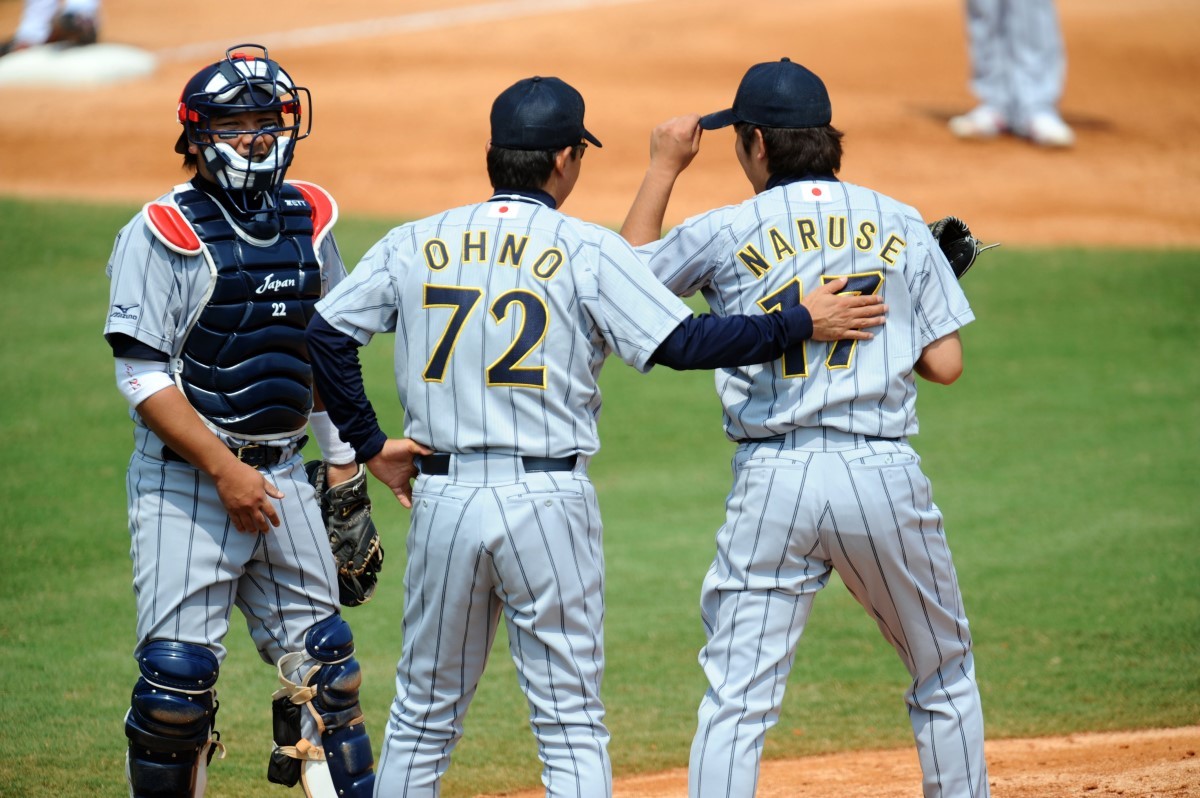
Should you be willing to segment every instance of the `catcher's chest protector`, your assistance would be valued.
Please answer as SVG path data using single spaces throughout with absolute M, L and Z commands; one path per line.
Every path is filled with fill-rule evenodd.
M 194 189 L 177 193 L 173 199 L 195 233 L 214 272 L 210 295 L 183 340 L 177 367 L 180 386 L 192 406 L 218 428 L 240 437 L 281 437 L 304 430 L 312 404 L 312 376 L 303 333 L 321 293 L 321 275 L 313 245 L 313 225 L 309 205 L 298 190 L 288 184 L 281 193 L 281 230 L 274 240 L 250 243 L 238 234 L 215 200 Z

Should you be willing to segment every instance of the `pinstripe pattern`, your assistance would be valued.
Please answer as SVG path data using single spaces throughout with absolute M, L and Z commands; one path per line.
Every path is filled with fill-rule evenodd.
M 793 301 L 820 285 L 823 276 L 871 275 L 889 308 L 886 325 L 876 329 L 873 340 L 855 343 L 844 365 L 834 359 L 835 345 L 814 343 L 775 362 L 716 373 L 728 437 L 745 441 L 733 457 L 734 478 L 712 565 L 702 583 L 701 610 L 707 641 L 698 658 L 710 685 L 701 705 L 690 760 L 689 791 L 692 798 L 745 798 L 755 793 L 765 732 L 777 723 L 789 672 L 816 593 L 826 585 L 834 568 L 898 654 L 914 680 L 906 696 L 928 798 L 979 798 L 988 794 L 981 705 L 975 682 L 969 630 L 939 511 L 907 437 L 918 431 L 914 366 L 926 346 L 974 319 L 965 297 L 916 211 L 867 188 L 830 180 L 787 182 L 750 200 L 688 219 L 660 241 L 639 249 L 669 288 L 682 295 L 701 290 L 716 315 L 762 312 L 783 297 Z
M 139 643 L 158 638 L 194 643 L 211 649 L 222 662 L 232 609 L 236 605 L 244 614 L 250 634 L 264 660 L 273 663 L 286 652 L 303 650 L 304 634 L 312 625 L 337 611 L 334 589 L 336 577 L 313 491 L 304 474 L 299 456 L 264 472 L 286 495 L 276 504 L 282 524 L 264 536 L 236 532 L 209 478 L 187 464 L 163 461 L 136 453 L 130 459 L 127 482 Z
M 917 434 L 916 391 L 910 373 L 924 346 L 972 321 L 974 315 L 923 221 L 914 209 L 861 186 L 833 181 L 795 182 L 765 191 L 746 203 L 718 209 L 683 222 L 659 241 L 639 248 L 660 280 L 681 296 L 700 290 L 716 315 L 762 314 L 759 302 L 782 291 L 798 278 L 805 293 L 819 287 L 822 275 L 883 274 L 881 293 L 889 307 L 887 325 L 876 329 L 875 340 L 854 344 L 849 368 L 828 368 L 825 363 L 832 345 L 810 342 L 803 349 L 807 378 L 784 377 L 784 360 L 716 372 L 716 387 L 724 408 L 726 434 L 733 440 L 766 438 L 799 426 L 821 426 L 889 438 Z M 767 269 L 751 270 L 737 256 L 749 246 L 763 255 Z M 866 224 L 876 229 L 871 246 L 861 249 L 849 239 Z M 839 248 L 827 228 L 844 217 L 847 241 Z M 813 225 L 817 247 L 805 252 L 806 239 L 798 232 L 800 222 Z M 884 246 L 892 235 L 900 241 L 894 254 Z
M 1066 75 L 1066 54 L 1053 0 L 967 0 L 967 28 L 972 69 L 971 87 L 981 103 L 1001 113 L 1015 130 L 1025 130 L 1034 114 L 1057 111 Z
M 394 229 L 364 256 L 344 285 L 318 304 L 318 312 L 335 328 L 364 344 L 377 332 L 396 332 L 395 369 L 400 402 L 407 410 L 404 434 L 441 452 L 501 451 L 551 457 L 596 453 L 599 448 L 595 420 L 601 408 L 596 376 L 609 352 L 644 372 L 656 347 L 691 311 L 656 281 L 630 247 L 610 230 L 578 221 L 534 202 L 494 202 L 462 207 Z M 494 302 L 525 291 L 547 310 L 547 327 L 519 365 L 525 369 L 545 369 L 545 388 L 488 384 L 487 367 L 500 361 L 521 337 L 539 332 L 523 311 L 511 309 L 502 320 L 493 317 Z M 425 374 L 452 322 L 453 307 L 423 307 L 426 285 L 480 290 L 479 297 L 457 336 L 440 378 Z M 566 259 L 549 279 L 538 278 L 533 267 L 539 256 L 558 249 Z M 519 268 L 501 260 L 508 235 L 525 245 Z M 443 268 L 431 268 L 425 251 L 439 245 L 445 253 Z M 486 234 L 486 246 L 464 252 L 464 238 L 477 245 Z M 504 217 L 489 216 L 499 205 L 513 209 Z
M 485 665 L 499 622 L 505 622 L 520 687 L 527 698 L 548 796 L 611 796 L 611 776 L 600 691 L 603 668 L 603 559 L 601 525 L 595 493 L 583 466 L 572 473 L 519 474 L 519 480 L 497 485 L 496 473 L 514 461 L 510 456 L 460 455 L 454 476 L 421 476 L 416 484 L 408 550 L 402 655 L 397 670 L 397 695 L 391 711 L 376 778 L 376 796 L 436 796 Z
M 727 502 L 726 522 L 717 535 L 718 554 L 703 583 L 702 615 L 708 639 L 699 657 L 711 685 L 701 704 L 691 759 L 691 795 L 734 797 L 754 795 L 764 734 L 777 722 L 787 678 L 815 596 L 827 583 L 834 568 L 895 649 L 914 680 L 905 695 L 923 772 L 925 796 L 987 796 L 981 708 L 974 673 L 970 633 L 938 510 L 916 454 L 907 443 L 847 436 L 832 445 L 815 438 L 796 444 L 743 444 L 734 456 L 735 481 Z
M 507 628 L 511 654 L 527 701 L 548 795 L 575 798 L 611 795 L 608 738 L 599 692 L 603 665 L 603 563 L 600 516 L 585 464 L 599 446 L 595 423 L 601 407 L 598 372 L 610 352 L 643 372 L 662 340 L 692 312 L 654 277 L 624 240 L 609 230 L 565 216 L 528 197 L 503 197 L 456 209 L 397 228 L 371 249 L 346 280 L 317 306 L 323 319 L 363 344 L 379 332 L 396 332 L 395 371 L 407 436 L 453 457 L 448 476 L 422 476 L 415 485 L 406 580 L 403 649 L 397 670 L 397 688 L 376 776 L 376 796 L 436 796 L 502 618 Z M 575 473 L 525 473 L 517 456 L 578 457 Z M 514 351 L 516 368 L 497 370 Z
M 210 477 L 188 464 L 162 460 L 163 443 L 132 408 L 134 452 L 130 458 L 126 481 L 133 581 L 137 610 L 135 658 L 149 640 L 162 639 L 204 646 L 223 663 L 233 607 L 239 607 L 261 659 L 274 665 L 285 653 L 305 651 L 305 634 L 317 623 L 338 612 L 335 568 L 318 506 L 297 452 L 281 464 L 260 470 L 285 496 L 274 502 L 281 524 L 263 535 L 240 533 L 234 527 Z M 106 270 L 110 279 L 110 306 L 104 334 L 124 334 L 168 356 L 178 356 L 188 330 L 207 300 L 213 273 L 203 255 L 185 256 L 168 249 L 153 235 L 140 213 L 119 232 Z M 333 235 L 322 240 L 318 254 L 325 288 L 346 275 Z M 316 746 L 323 738 L 307 712 L 302 721 L 303 734 Z M 299 436 L 280 436 L 267 444 L 294 450 Z M 248 443 L 220 433 L 227 446 Z M 270 695 L 264 695 L 261 710 L 269 711 Z

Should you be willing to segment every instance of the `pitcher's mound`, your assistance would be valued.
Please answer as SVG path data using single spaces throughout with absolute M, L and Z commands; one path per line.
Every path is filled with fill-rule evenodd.
M 68 87 L 115 83 L 150 75 L 154 70 L 158 61 L 151 53 L 132 46 L 112 43 L 99 43 L 91 45 L 71 47 L 56 45 L 40 46 L 14 52 L 0 58 L 0 85 L 13 86 L 57 86 Z

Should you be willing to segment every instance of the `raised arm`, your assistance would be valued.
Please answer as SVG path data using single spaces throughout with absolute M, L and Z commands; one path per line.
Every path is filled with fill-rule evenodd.
M 699 115 L 692 114 L 673 118 L 657 126 L 652 132 L 650 150 L 650 161 L 643 180 L 619 233 L 631 244 L 637 246 L 657 240 L 661 235 L 666 210 L 676 179 L 689 165 L 699 150 L 702 130 L 699 126 Z

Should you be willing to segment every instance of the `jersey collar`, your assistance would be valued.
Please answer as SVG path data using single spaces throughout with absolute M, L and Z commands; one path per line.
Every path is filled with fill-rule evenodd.
M 545 192 L 534 190 L 497 189 L 488 202 L 500 201 L 519 202 L 543 205 L 551 209 L 556 209 L 557 203 L 551 195 Z
M 769 190 L 781 186 L 797 182 L 812 181 L 820 181 L 839 182 L 837 178 L 832 174 L 807 174 L 803 175 L 772 175 L 768 180 L 764 190 Z

